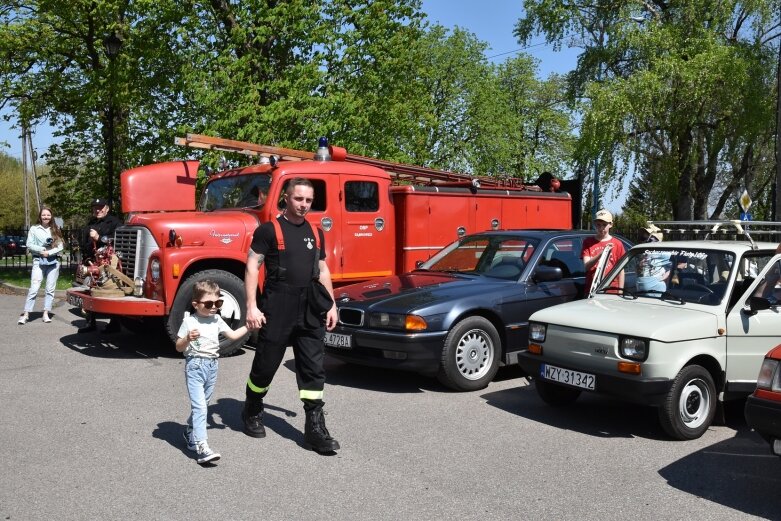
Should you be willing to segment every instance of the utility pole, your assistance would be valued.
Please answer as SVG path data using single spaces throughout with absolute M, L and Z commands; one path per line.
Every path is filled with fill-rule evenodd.
M 26 134 L 27 145 L 30 159 L 31 171 L 33 186 L 35 193 L 38 214 L 40 214 L 41 206 L 42 206 L 40 192 L 39 181 L 37 177 L 36 163 L 37 159 L 37 155 L 33 148 L 30 129 L 28 127 Z
M 781 45 L 780 43 L 777 68 L 777 108 L 775 151 L 776 174 L 774 187 L 775 191 L 774 206 L 774 220 L 781 221 Z
M 27 132 L 27 127 L 25 123 L 22 123 L 22 131 L 21 135 L 22 139 L 22 161 L 23 183 L 24 214 L 25 222 L 25 229 L 29 230 L 30 226 L 28 178 L 28 172 L 26 148 Z

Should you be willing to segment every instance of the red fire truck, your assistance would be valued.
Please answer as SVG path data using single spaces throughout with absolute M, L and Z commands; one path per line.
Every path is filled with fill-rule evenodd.
M 162 321 L 173 340 L 185 313 L 190 311 L 192 287 L 199 280 L 210 277 L 220 285 L 224 302 L 221 314 L 232 327 L 239 327 L 245 320 L 244 273 L 246 256 L 256 227 L 281 213 L 286 182 L 295 177 L 305 177 L 313 183 L 316 195 L 308 219 L 324 229 L 327 251 L 327 261 L 335 286 L 408 271 L 460 236 L 489 229 L 530 228 L 571 229 L 573 200 L 568 193 L 554 190 L 560 183 L 554 179 L 546 192 L 538 186 L 525 186 L 516 179 L 481 178 L 348 154 L 343 148 L 322 146 L 314 153 L 198 135 L 177 138 L 177 143 L 188 147 L 235 152 L 257 157 L 258 164 L 225 170 L 209 177 L 196 207 L 196 179 L 199 161 L 179 161 L 148 165 L 128 170 L 121 174 L 122 210 L 126 216 L 125 224 L 115 231 L 114 247 L 121 260 L 122 273 L 136 282 L 135 295 L 116 298 L 103 297 L 83 287 L 68 290 L 68 303 L 99 314 L 120 316 L 124 325 L 135 332 L 150 327 L 154 321 Z M 224 343 L 221 352 L 226 355 L 242 346 L 245 340 Z

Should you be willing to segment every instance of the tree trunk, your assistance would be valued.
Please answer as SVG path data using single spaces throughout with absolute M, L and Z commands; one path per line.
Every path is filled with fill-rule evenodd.
M 678 198 L 673 207 L 674 217 L 675 220 L 691 220 L 693 216 L 692 209 L 692 192 L 693 172 L 690 155 L 692 146 L 692 130 L 688 127 L 678 135 L 677 160 L 679 176 L 678 189 Z

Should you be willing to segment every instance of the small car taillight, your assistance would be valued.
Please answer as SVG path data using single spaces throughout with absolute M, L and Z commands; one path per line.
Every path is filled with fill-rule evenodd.
M 779 361 L 774 359 L 766 358 L 762 363 L 757 380 L 757 388 L 775 391 L 781 391 L 781 376 L 778 369 L 779 365 Z

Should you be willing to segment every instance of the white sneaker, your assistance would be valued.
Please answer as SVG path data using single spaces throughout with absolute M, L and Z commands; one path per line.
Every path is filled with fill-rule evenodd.
M 28 317 L 26 314 L 22 314 L 19 318 L 17 323 L 19 324 L 17 325 L 23 325 L 28 321 Z
M 47 312 L 45 312 L 43 313 L 43 317 L 42 319 L 44 323 L 51 323 L 52 320 L 51 319 Z
M 206 440 L 200 442 L 196 442 L 197 459 L 197 463 L 201 464 L 213 461 L 220 459 L 220 454 L 213 451 L 208 445 Z

